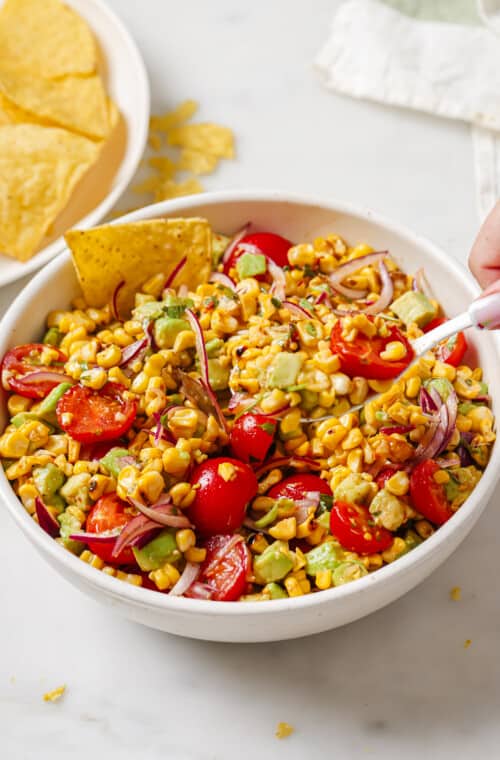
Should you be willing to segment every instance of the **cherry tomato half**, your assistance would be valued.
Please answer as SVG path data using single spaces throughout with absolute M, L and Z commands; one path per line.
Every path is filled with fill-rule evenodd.
M 438 483 L 434 480 L 434 475 L 442 468 L 433 460 L 429 459 L 423 461 L 417 465 L 413 470 L 410 477 L 410 495 L 412 503 L 417 511 L 434 524 L 441 525 L 453 516 L 453 511 L 450 509 L 444 486 Z
M 124 510 L 130 505 L 120 499 L 116 493 L 109 493 L 100 498 L 88 514 L 85 530 L 91 533 L 100 533 L 124 527 L 134 516 Z M 112 557 L 113 543 L 105 544 L 89 541 L 88 546 L 90 551 L 100 557 L 103 561 L 116 565 L 137 564 L 131 547 L 126 548 L 116 557 Z
M 393 537 L 389 530 L 374 524 L 373 517 L 365 506 L 338 501 L 335 501 L 330 514 L 330 526 L 331 532 L 345 549 L 364 555 L 384 551 L 392 545 Z
M 231 431 L 230 438 L 230 442 L 232 450 L 236 457 L 245 462 L 253 461 L 261 462 L 265 459 L 270 448 L 273 442 L 277 424 L 275 419 L 267 415 L 247 413 L 241 416 L 236 420 Z
M 32 343 L 15 347 L 5 354 L 1 367 L 2 383 L 21 396 L 36 399 L 44 399 L 51 390 L 63 381 L 64 369 L 63 365 L 68 359 L 63 352 L 51 345 L 50 349 L 57 352 L 57 361 L 62 366 L 48 366 L 41 363 L 41 353 L 48 348 L 45 344 Z M 24 376 L 37 372 L 43 372 L 50 376 L 40 382 L 30 379 L 24 380 Z M 61 374 L 61 380 L 57 379 L 57 374 Z
M 247 235 L 243 237 L 240 243 L 254 246 L 263 254 L 267 256 L 274 261 L 277 265 L 282 267 L 288 265 L 288 261 L 287 254 L 293 243 L 279 235 L 267 232 L 258 232 Z M 230 270 L 235 268 L 237 260 L 245 251 L 237 246 L 229 258 L 224 264 L 224 273 L 229 274 Z M 265 275 L 259 275 L 256 279 L 260 280 L 265 279 Z
M 273 499 L 286 498 L 296 501 L 303 499 L 308 492 L 318 492 L 325 495 L 333 495 L 328 483 L 317 475 L 305 473 L 305 474 L 298 473 L 284 479 L 270 489 L 266 495 Z
M 234 537 L 230 535 L 215 535 L 206 540 L 203 545 L 207 550 L 206 558 L 201 567 L 198 581 L 209 587 L 212 591 L 211 599 L 218 601 L 236 601 L 246 590 L 247 580 L 246 580 L 250 565 L 250 558 L 249 551 L 244 542 L 240 542 L 224 553 L 224 548 Z M 217 553 L 222 557 L 215 562 Z M 185 596 L 190 596 L 188 591 Z
M 247 503 L 256 496 L 258 486 L 256 477 L 249 465 L 228 457 L 219 457 L 204 461 L 194 469 L 191 479 L 191 484 L 200 486 L 196 491 L 196 497 L 189 510 L 189 517 L 200 533 L 208 536 L 233 532 L 243 524 Z
M 124 387 L 116 383 L 108 382 L 99 390 L 93 390 L 78 384 L 71 388 L 62 396 L 57 405 L 56 412 L 59 426 L 75 440 L 84 443 L 91 443 L 116 439 L 126 433 L 134 422 L 137 406 L 136 401 L 123 398 Z
M 456 367 L 461 364 L 468 347 L 464 334 L 460 332 L 440 344 L 436 348 L 436 354 L 439 360 Z M 424 332 L 427 332 L 442 324 L 447 321 L 445 318 L 435 318 L 425 327 Z
M 369 379 L 390 379 L 396 377 L 408 366 L 414 355 L 413 349 L 407 339 L 395 325 L 387 325 L 388 333 L 386 337 L 377 336 L 369 338 L 360 333 L 354 341 L 346 341 L 342 336 L 343 325 L 338 321 L 334 326 L 331 336 L 331 351 L 339 356 L 342 371 L 351 377 L 360 376 Z M 404 344 L 407 352 L 405 357 L 398 361 L 389 361 L 382 359 L 380 355 L 384 350 L 387 344 L 394 341 L 398 341 Z M 373 321 L 372 317 L 368 318 Z

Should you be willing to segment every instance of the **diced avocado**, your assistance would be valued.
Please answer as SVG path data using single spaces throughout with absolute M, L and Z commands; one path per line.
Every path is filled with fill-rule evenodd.
M 52 505 L 52 498 L 65 482 L 65 476 L 61 470 L 52 463 L 46 465 L 41 467 L 35 467 L 32 472 L 34 483 L 41 496 L 43 501 Z
M 444 484 L 446 495 L 448 502 L 452 502 L 456 499 L 459 494 L 459 484 L 458 480 L 453 477 L 450 477 L 450 480 Z
M 471 465 L 472 466 L 456 468 L 449 472 L 450 480 L 444 485 L 448 501 L 452 504 L 454 508 L 460 506 L 468 497 L 481 477 L 481 472 L 475 466 Z M 480 448 L 488 449 L 485 446 Z M 472 449 L 470 454 L 473 456 Z
M 269 595 L 271 599 L 276 599 L 289 598 L 286 592 L 279 584 L 272 582 L 274 583 L 269 583 L 263 588 L 262 593 Z
M 25 422 L 36 420 L 38 422 L 39 418 L 37 414 L 33 412 L 19 412 L 11 418 L 10 423 L 14 425 L 17 428 L 21 427 Z
M 57 509 L 58 513 L 62 513 L 66 507 L 66 503 L 62 497 L 58 493 L 54 493 L 50 498 L 49 505 Z
M 242 279 L 250 277 L 254 277 L 260 275 L 265 274 L 267 267 L 266 257 L 262 254 L 255 254 L 246 252 L 237 259 L 236 268 L 239 278 Z
M 89 473 L 79 473 L 69 477 L 64 485 L 60 489 L 59 493 L 65 500 L 68 504 L 72 504 L 84 509 L 90 504 L 89 491 L 89 482 L 91 477 Z
M 477 404 L 476 404 L 472 402 L 463 402 L 458 405 L 458 413 L 465 416 L 466 415 L 471 411 L 476 408 Z
M 50 327 L 45 334 L 43 339 L 43 343 L 49 345 L 56 346 L 56 347 L 60 345 L 63 335 L 58 329 L 57 327 Z
M 334 499 L 350 503 L 362 504 L 372 492 L 372 485 L 370 481 L 365 480 L 360 473 L 351 473 L 339 483 L 334 492 Z
M 218 353 L 224 345 L 224 341 L 219 338 L 214 338 L 206 342 L 205 347 L 208 358 L 214 358 Z
M 229 381 L 229 376 L 230 374 L 229 367 L 223 367 L 218 358 L 210 358 L 208 361 L 208 369 L 210 385 L 214 391 L 221 391 L 227 389 Z
M 427 297 L 422 293 L 418 291 L 407 291 L 394 301 L 390 308 L 407 326 L 414 322 L 418 327 L 423 327 L 436 317 L 437 313 L 436 309 Z
M 189 298 L 184 298 L 170 294 L 165 297 L 164 303 L 167 316 L 171 318 L 181 318 L 187 308 L 193 308 L 194 304 L 193 300 Z
M 142 571 L 148 572 L 159 568 L 167 562 L 174 562 L 180 558 L 181 554 L 177 546 L 175 537 L 176 531 L 170 528 L 166 528 L 147 544 L 140 549 L 134 547 L 133 552 L 137 562 Z
M 374 516 L 374 522 L 391 531 L 397 530 L 405 520 L 406 512 L 405 504 L 394 495 L 384 488 L 379 490 L 372 500 L 369 509 L 370 513 Z
M 133 309 L 133 315 L 137 321 L 145 319 L 154 320 L 162 316 L 164 313 L 165 302 L 161 301 L 148 301 Z
M 490 454 L 490 450 L 487 444 L 482 445 L 469 447 L 469 452 L 471 456 L 478 465 L 483 468 L 488 464 Z
M 121 462 L 122 458 L 130 456 L 130 452 L 126 449 L 116 447 L 107 452 L 105 456 L 100 459 L 100 463 L 108 470 L 111 475 L 117 479 L 120 472 L 125 465 Z
M 324 511 L 316 520 L 317 523 L 322 527 L 329 532 L 330 532 L 330 512 L 328 511 Z
M 172 348 L 177 336 L 181 331 L 190 330 L 190 325 L 186 320 L 178 318 L 173 318 L 166 316 L 162 316 L 155 321 L 153 333 L 155 340 L 160 349 L 165 349 Z
M 224 235 L 213 233 L 212 236 L 212 259 L 213 269 L 216 269 L 230 241 L 230 238 Z
M 340 586 L 362 577 L 368 574 L 368 571 L 362 563 L 357 561 L 346 561 L 341 563 L 333 570 L 332 577 L 332 582 L 334 586 Z
M 46 421 L 55 426 L 58 426 L 56 414 L 56 406 L 61 397 L 72 387 L 70 383 L 64 382 L 58 385 L 54 388 L 51 391 L 40 404 L 36 412 L 39 418 Z
M 344 555 L 342 548 L 337 542 L 331 541 L 326 541 L 307 552 L 306 557 L 306 573 L 314 577 L 319 571 L 328 569 L 333 571 L 342 560 Z
M 319 396 L 318 392 L 307 390 L 309 389 L 304 389 L 300 391 L 302 402 L 301 406 L 306 410 L 310 410 L 317 406 L 319 402 Z
M 453 391 L 453 387 L 450 381 L 445 378 L 434 378 L 424 382 L 424 387 L 427 389 L 434 388 L 440 396 L 443 401 L 447 401 L 449 394 Z
M 293 558 L 286 542 L 280 541 L 276 541 L 267 547 L 262 554 L 256 556 L 254 560 L 254 571 L 255 577 L 258 583 L 263 584 L 274 582 L 280 580 L 286 576 L 293 566 Z
M 288 352 L 282 352 L 277 354 L 271 367 L 268 376 L 268 380 L 267 384 L 269 388 L 287 389 L 289 386 L 293 386 L 296 382 L 298 374 L 302 365 L 302 358 L 299 354 Z
M 82 529 L 78 519 L 66 511 L 61 514 L 57 517 L 60 527 L 60 536 L 63 541 L 64 545 L 67 549 L 75 554 L 80 554 L 86 546 L 83 543 L 74 541 L 69 538 L 70 535 L 81 531 Z
M 271 509 L 267 512 L 259 519 L 255 521 L 255 527 L 259 529 L 264 528 L 273 523 L 276 519 L 278 515 L 279 507 L 279 503 L 275 502 Z
M 404 540 L 407 548 L 405 553 L 412 550 L 422 543 L 422 540 L 415 531 L 409 529 L 404 536 Z

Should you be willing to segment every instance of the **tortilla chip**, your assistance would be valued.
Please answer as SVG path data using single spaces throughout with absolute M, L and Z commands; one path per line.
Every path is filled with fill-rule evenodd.
M 214 171 L 218 163 L 218 158 L 205 152 L 195 150 L 188 148 L 184 148 L 181 152 L 179 163 L 179 168 L 183 170 L 189 171 L 195 174 L 208 174 Z
M 153 131 L 159 131 L 166 132 L 174 127 L 178 126 L 188 120 L 194 115 L 198 108 L 198 103 L 193 100 L 186 100 L 180 104 L 177 108 L 162 115 L 153 115 L 150 120 L 150 129 Z
M 95 72 L 97 63 L 97 54 L 93 35 L 85 21 L 73 10 L 58 0 L 6 0 L 0 11 L 0 49 L 2 53 L 2 59 L 9 59 L 15 68 L 27 70 L 34 75 L 49 78 L 57 78 L 69 75 L 88 75 Z
M 211 123 L 201 123 L 199 124 L 191 124 L 178 127 L 171 129 L 168 133 L 168 143 L 171 145 L 189 149 L 213 156 L 217 158 L 233 159 L 235 155 L 234 148 L 234 140 L 232 131 L 226 127 Z
M 211 269 L 211 228 L 206 220 L 195 218 L 159 219 L 103 226 L 84 231 L 71 230 L 64 236 L 71 251 L 78 277 L 85 299 L 90 306 L 101 307 L 111 302 L 116 289 L 120 283 L 124 283 L 118 293 L 118 307 L 120 314 L 128 313 L 134 306 L 135 294 L 144 282 L 155 274 L 162 273 L 167 277 L 185 256 L 188 260 L 176 277 L 176 286 L 186 283 L 191 289 L 208 280 Z
M 78 181 L 97 158 L 100 146 L 92 141 L 61 129 L 32 124 L 0 126 L 0 252 L 24 261 L 33 255 L 50 226 L 67 203 Z
M 101 79 L 96 75 L 85 77 L 68 76 L 63 79 L 54 81 L 32 76 L 29 72 L 17 70 L 1 55 L 0 60 L 0 90 L 9 101 L 16 106 L 54 124 L 82 134 L 93 139 L 101 139 L 106 137 L 110 130 L 110 122 L 108 101 Z

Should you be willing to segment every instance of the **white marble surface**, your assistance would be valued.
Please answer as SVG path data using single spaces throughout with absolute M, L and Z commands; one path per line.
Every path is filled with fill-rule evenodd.
M 268 645 L 223 645 L 184 640 L 124 622 L 73 590 L 36 556 L 9 518 L 0 511 L 1 558 L 0 591 L 0 757 L 5 760 L 109 758 L 113 760 L 231 760 L 235 758 L 354 758 L 415 759 L 429 755 L 440 760 L 500 756 L 500 606 L 497 589 L 500 518 L 498 497 L 461 548 L 442 568 L 416 590 L 388 608 L 348 627 L 308 639 Z M 151 77 L 155 109 L 163 109 L 188 96 L 201 100 L 201 117 L 231 124 L 238 137 L 238 161 L 226 165 L 206 183 L 211 188 L 259 186 L 316 192 L 369 206 L 417 229 L 464 261 L 477 225 L 469 132 L 464 126 L 336 97 L 322 90 L 309 64 L 325 35 L 335 3 L 330 0 L 210 0 L 109 0 L 141 45 Z M 66 682 L 67 694 L 59 704 L 42 703 L 42 693 Z M 281 719 L 295 725 L 295 734 L 280 743 L 273 735 Z M 2 311 L 19 289 L 19 284 L 0 292 Z M 451 602 L 448 591 L 457 584 L 463 588 L 463 601 Z

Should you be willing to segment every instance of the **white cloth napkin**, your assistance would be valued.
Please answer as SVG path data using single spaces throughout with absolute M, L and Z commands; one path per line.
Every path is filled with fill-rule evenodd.
M 334 18 L 329 38 L 314 62 L 328 88 L 352 96 L 428 112 L 444 117 L 463 120 L 473 125 L 473 141 L 479 213 L 484 216 L 500 196 L 500 40 L 489 30 L 481 26 L 416 20 L 374 0 L 348 0 L 340 6 Z

